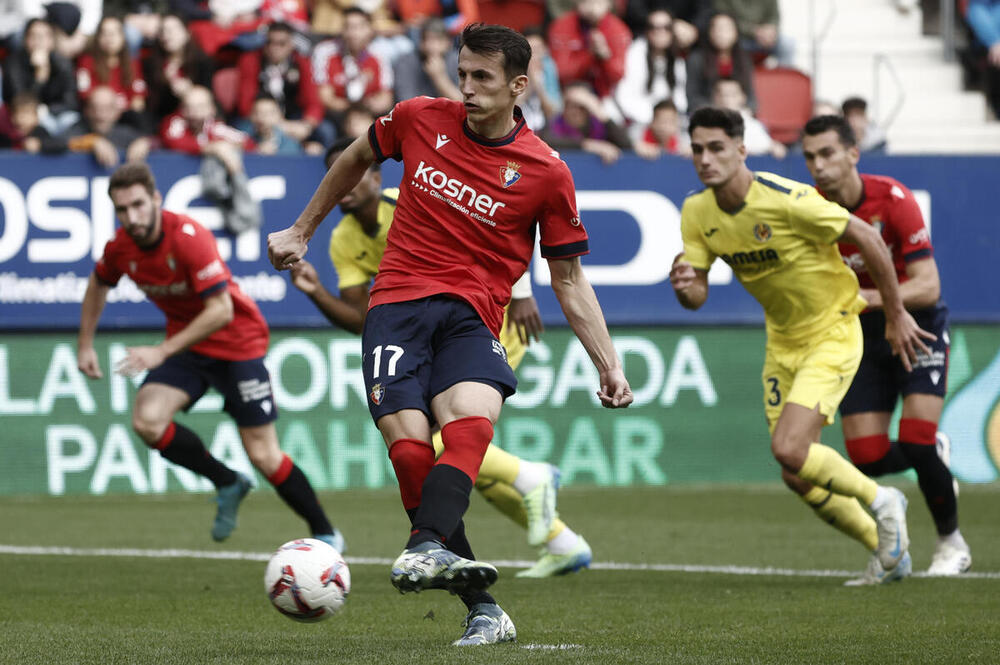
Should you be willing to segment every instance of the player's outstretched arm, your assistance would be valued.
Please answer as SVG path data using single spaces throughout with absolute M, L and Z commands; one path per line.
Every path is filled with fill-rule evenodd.
M 590 283 L 583 273 L 578 257 L 567 259 L 548 259 L 554 292 L 572 329 L 583 345 L 600 374 L 600 390 L 597 394 L 603 406 L 611 408 L 626 408 L 633 400 L 632 392 L 622 370 L 621 362 L 611 341 L 601 309 Z
M 316 191 L 293 225 L 283 230 L 268 235 L 268 254 L 270 262 L 277 270 L 285 270 L 305 255 L 307 244 L 320 224 L 334 207 L 340 202 L 341 198 L 353 189 L 376 158 L 366 136 L 360 136 L 337 158 L 324 177 Z
M 707 271 L 697 270 L 689 263 L 683 259 L 685 253 L 681 252 L 675 257 L 669 277 L 676 296 L 680 304 L 687 309 L 695 310 L 701 307 L 708 298 L 708 288 Z
M 92 379 L 97 379 L 103 376 L 93 343 L 99 319 L 104 308 L 109 287 L 98 281 L 95 274 L 91 273 L 81 308 L 81 317 L 78 335 L 77 352 L 78 366 L 79 370 Z
M 854 244 L 858 247 L 867 269 L 878 289 L 886 319 L 886 328 L 885 335 L 892 348 L 894 355 L 898 355 L 905 369 L 910 372 L 912 361 L 916 360 L 918 353 L 930 354 L 930 350 L 922 340 L 936 340 L 935 335 L 921 329 L 905 308 L 889 251 L 877 230 L 862 220 L 852 215 L 842 236 L 843 240 Z
M 315 267 L 305 259 L 301 259 L 291 267 L 291 277 L 293 285 L 306 294 L 330 322 L 354 334 L 361 334 L 366 316 L 369 295 L 367 284 L 342 289 L 339 298 L 328 291 L 320 281 Z

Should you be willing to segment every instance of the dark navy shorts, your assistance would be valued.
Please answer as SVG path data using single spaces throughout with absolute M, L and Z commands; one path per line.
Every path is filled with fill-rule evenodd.
M 433 397 L 459 382 L 474 381 L 493 386 L 505 399 L 514 393 L 517 382 L 503 346 L 485 325 L 475 310 L 467 302 L 444 296 L 433 296 L 416 300 L 378 305 L 368 312 L 362 336 L 362 365 L 370 412 L 376 423 L 381 417 L 406 409 L 419 409 L 435 422 L 429 406 Z
M 932 307 L 911 312 L 918 325 L 923 329 L 936 335 L 937 341 L 923 340 L 932 352 L 930 356 L 921 354 L 912 365 L 912 372 L 907 372 L 899 358 L 892 355 L 891 347 L 884 337 L 885 318 L 881 310 L 861 314 L 861 319 L 864 338 L 864 351 L 860 366 L 849 390 L 840 405 L 840 414 L 845 415 L 866 412 L 893 412 L 899 398 L 912 394 L 945 396 L 950 338 L 947 307 L 942 303 Z
M 186 411 L 212 386 L 224 397 L 224 409 L 240 427 L 250 427 L 262 425 L 275 421 L 277 417 L 277 410 L 272 393 L 269 375 L 262 358 L 242 361 L 232 361 L 213 358 L 191 351 L 186 351 L 170 357 L 161 365 L 149 372 L 143 383 L 160 383 L 172 386 L 185 392 L 191 397 Z

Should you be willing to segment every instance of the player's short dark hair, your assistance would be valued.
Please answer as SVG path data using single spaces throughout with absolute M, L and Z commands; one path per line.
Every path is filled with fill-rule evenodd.
M 845 115 L 853 111 L 859 111 L 866 114 L 867 108 L 867 103 L 865 99 L 857 96 L 846 98 L 842 104 L 842 113 Z
M 156 190 L 155 179 L 151 170 L 147 164 L 143 163 L 126 163 L 116 169 L 109 180 L 108 190 L 109 196 L 115 189 L 122 189 L 131 187 L 137 184 L 142 185 L 151 196 Z
M 481 55 L 489 55 L 495 53 L 501 53 L 504 57 L 504 72 L 508 81 L 518 76 L 525 75 L 531 58 L 531 48 L 526 38 L 521 34 L 506 26 L 474 23 L 465 27 L 460 37 L 459 48 L 467 48 L 474 53 Z
M 336 140 L 327 150 L 324 156 L 324 165 L 328 171 L 339 154 L 345 151 L 356 139 L 347 135 Z M 368 169 L 379 173 L 382 167 L 378 161 L 374 161 Z
M 283 21 L 277 21 L 270 24 L 267 29 L 267 35 L 276 32 L 283 32 L 292 35 L 296 34 L 296 30 L 290 23 Z
M 742 139 L 744 135 L 744 122 L 741 114 L 737 111 L 716 107 L 707 106 L 697 109 L 690 117 L 688 128 L 689 135 L 693 135 L 694 129 L 698 127 L 717 128 L 722 129 L 728 137 Z
M 804 135 L 811 136 L 819 135 L 828 131 L 835 131 L 840 142 L 845 147 L 852 147 L 857 145 L 856 137 L 852 128 L 848 121 L 843 116 L 837 115 L 822 115 L 811 118 L 805 125 L 803 131 Z
M 659 101 L 653 106 L 652 110 L 654 115 L 659 111 L 664 110 L 670 110 L 678 113 L 677 107 L 673 100 L 669 98 L 666 98 Z

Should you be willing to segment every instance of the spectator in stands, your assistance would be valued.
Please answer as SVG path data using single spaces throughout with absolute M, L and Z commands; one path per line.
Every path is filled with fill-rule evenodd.
M 282 127 L 283 119 L 282 109 L 277 100 L 263 93 L 254 102 L 248 119 L 241 120 L 237 128 L 249 135 L 255 144 L 257 153 L 268 155 L 280 154 L 285 155 L 301 154 L 303 150 L 302 145 L 296 140 L 284 132 Z
M 986 89 L 990 106 L 995 117 L 1000 118 L 1000 0 L 969 0 L 966 16 L 967 21 L 979 43 L 987 50 L 986 58 L 987 66 L 987 82 Z
M 366 135 L 372 123 L 376 120 L 376 116 L 365 106 L 361 104 L 352 104 L 346 111 L 344 115 L 342 135 L 347 137 L 356 138 L 359 136 Z
M 332 125 L 319 130 L 323 117 L 323 112 L 309 59 L 296 52 L 293 40 L 295 31 L 289 24 L 278 22 L 268 26 L 265 45 L 261 51 L 246 52 L 240 56 L 238 63 L 240 76 L 239 80 L 238 115 L 243 118 L 249 117 L 256 98 L 263 94 L 277 101 L 281 107 L 283 117 L 281 128 L 284 134 L 301 143 L 308 141 L 324 144 L 331 143 L 335 137 Z
M 10 149 L 23 150 L 30 153 L 45 153 L 52 154 L 66 151 L 65 139 L 53 137 L 51 133 L 39 124 L 39 101 L 33 92 L 24 91 L 17 94 L 0 112 L 0 149 Z
M 53 135 L 59 135 L 78 119 L 78 102 L 72 64 L 63 56 L 55 51 L 55 34 L 53 26 L 47 20 L 37 18 L 27 21 L 21 47 L 9 54 L 3 63 L 3 100 L 9 103 L 19 92 L 31 92 L 38 98 L 40 123 Z
M 388 111 L 393 101 L 393 80 L 391 66 L 368 50 L 374 36 L 370 15 L 357 7 L 350 7 L 344 11 L 345 22 L 341 45 L 334 42 L 323 42 L 315 48 L 313 58 L 314 79 L 319 86 L 319 97 L 327 113 L 338 125 L 342 123 L 344 111 L 353 103 L 362 103 L 377 116 Z
M 738 112 L 743 116 L 744 130 L 743 143 L 749 155 L 760 155 L 769 154 L 777 159 L 783 159 L 787 154 L 787 148 L 782 144 L 772 139 L 765 126 L 759 120 L 755 118 L 747 105 L 747 97 L 739 81 L 731 78 L 719 78 L 713 86 L 713 105 Z
M 697 43 L 699 36 L 706 25 L 712 11 L 712 0 L 626 0 L 625 21 L 636 37 L 645 34 L 648 14 L 656 10 L 666 10 L 673 18 L 673 33 L 675 46 L 679 54 L 684 55 Z
M 121 16 L 125 29 L 125 35 L 132 55 L 138 55 L 143 44 L 151 44 L 157 40 L 163 16 L 170 12 L 169 0 L 103 0 L 103 15 Z
M 395 0 L 394 5 L 395 11 L 406 28 L 410 29 L 413 34 L 430 18 L 441 18 L 452 35 L 458 35 L 467 24 L 479 22 L 479 9 L 477 0 Z
M 645 33 L 631 44 L 626 56 L 625 75 L 615 90 L 614 97 L 617 107 L 628 124 L 646 126 L 652 121 L 654 103 L 664 99 L 672 99 L 676 109 L 683 113 L 687 109 L 686 82 L 686 70 L 684 62 L 678 55 L 674 47 L 671 16 L 666 10 L 656 9 L 648 14 Z
M 340 35 L 343 30 L 344 19 L 343 12 L 348 8 L 355 5 L 359 6 L 370 14 L 375 32 L 380 35 L 399 34 L 403 29 L 390 10 L 389 3 L 383 0 L 365 0 L 361 3 L 354 0 L 313 0 L 309 3 L 312 18 L 311 25 L 311 31 L 315 36 L 332 37 Z
M 186 7 L 180 12 L 198 20 L 189 23 L 189 29 L 194 39 L 206 54 L 213 57 L 222 47 L 231 46 L 241 50 L 254 50 L 261 47 L 263 43 L 262 34 L 257 30 L 267 22 L 259 13 L 263 0 L 208 0 L 209 15 L 205 16 L 198 6 L 190 7 L 190 0 L 185 0 L 182 4 Z
M 670 99 L 664 99 L 653 106 L 652 120 L 648 126 L 636 126 L 641 130 L 639 134 L 633 141 L 636 153 L 641 157 L 647 159 L 657 159 L 663 154 L 670 154 L 688 157 L 692 153 L 686 134 L 682 131 L 681 116 L 674 102 Z
M 84 104 L 83 117 L 67 131 L 69 149 L 76 152 L 90 152 L 101 167 L 112 168 L 118 164 L 123 154 L 128 161 L 144 161 L 151 147 L 150 139 L 128 124 L 120 121 L 122 114 L 118 92 L 103 84 L 92 89 Z
M 259 12 L 261 17 L 267 24 L 282 23 L 289 25 L 297 34 L 310 32 L 309 12 L 306 0 L 263 0 Z M 308 45 L 308 40 L 304 40 L 304 44 Z
M 860 152 L 872 152 L 881 153 L 886 151 L 887 145 L 887 138 L 884 131 L 872 120 L 867 115 L 867 101 L 860 97 L 850 97 L 842 102 L 842 114 L 851 126 L 857 142 L 857 147 Z
M 587 81 L 601 99 L 610 95 L 625 73 L 625 55 L 632 41 L 631 32 L 623 22 L 611 12 L 612 6 L 611 0 L 576 0 L 575 9 L 554 20 L 549 27 L 549 46 L 564 87 L 571 81 Z
M 751 110 L 756 110 L 756 100 L 753 90 L 753 65 L 750 58 L 739 44 L 737 26 L 732 17 L 723 13 L 712 14 L 709 24 L 707 40 L 689 54 L 686 62 L 687 74 L 686 86 L 688 107 L 691 111 L 710 104 L 715 81 L 723 77 L 732 78 L 739 81 L 748 98 L 748 104 Z
M 139 126 L 138 121 L 134 120 L 135 116 L 143 112 L 145 108 L 147 89 L 139 62 L 131 56 L 125 37 L 123 24 L 120 18 L 112 16 L 106 16 L 100 20 L 96 34 L 85 52 L 78 59 L 76 72 L 78 93 L 82 103 L 86 101 L 93 90 L 99 86 L 109 86 L 116 94 L 121 113 L 130 112 L 131 124 Z
M 204 54 L 191 37 L 185 22 L 179 14 L 166 14 L 161 20 L 158 36 L 144 65 L 144 77 L 148 84 L 147 113 L 153 127 L 158 127 L 165 117 L 177 111 L 181 100 L 188 90 L 195 86 L 211 87 L 215 67 L 214 61 Z
M 813 103 L 811 114 L 811 117 L 815 117 L 825 115 L 841 115 L 841 110 L 836 105 L 829 101 L 820 99 L 816 99 Z
M 24 28 L 29 19 L 33 18 L 32 9 L 22 0 L 0 0 L 0 48 L 12 51 L 18 47 Z
M 715 9 L 733 17 L 736 22 L 743 50 L 755 57 L 759 55 L 761 59 L 773 55 L 781 66 L 792 66 L 794 58 L 794 43 L 788 36 L 780 34 L 780 17 L 778 0 L 713 0 Z
M 462 100 L 457 78 L 458 54 L 454 41 L 443 20 L 439 18 L 432 18 L 425 21 L 420 30 L 420 36 L 416 51 L 401 56 L 393 63 L 395 98 L 400 101 L 420 96 L 443 97 L 458 101 Z
M 558 115 L 562 108 L 562 97 L 558 73 L 555 63 L 549 54 L 542 29 L 537 27 L 525 29 L 523 34 L 529 43 L 532 53 L 528 68 L 528 86 L 525 92 L 518 100 L 527 125 L 535 132 L 539 132 Z
M 91 37 L 96 33 L 98 25 L 103 13 L 103 0 L 63 0 L 45 5 L 45 18 L 55 27 L 56 50 L 71 61 L 84 51 Z
M 542 133 L 543 138 L 549 145 L 557 150 L 581 150 L 597 155 L 606 164 L 612 164 L 619 159 L 623 150 L 629 150 L 632 146 L 624 129 L 608 117 L 601 101 L 586 82 L 578 81 L 566 85 L 563 92 L 564 111 L 551 122 Z

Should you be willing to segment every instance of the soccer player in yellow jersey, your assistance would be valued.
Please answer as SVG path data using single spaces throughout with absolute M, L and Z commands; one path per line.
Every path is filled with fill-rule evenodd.
M 392 222 L 399 190 L 394 188 L 382 189 L 379 166 L 376 161 L 355 188 L 341 199 L 340 206 L 345 214 L 331 235 L 329 250 L 338 278 L 339 297 L 332 294 L 322 285 L 315 267 L 302 259 L 291 268 L 292 283 L 307 295 L 333 324 L 360 335 L 368 307 L 369 286 L 377 271 L 386 246 L 386 237 Z M 573 572 L 589 565 L 593 555 L 586 540 L 567 526 L 557 515 L 556 506 L 559 472 L 554 466 L 523 460 L 491 444 L 488 448 L 475 484 L 481 494 L 504 514 L 527 530 L 529 544 L 543 546 L 543 554 L 533 567 L 517 573 L 518 577 L 540 578 Z M 516 370 L 532 337 L 538 338 L 543 328 L 527 275 L 514 285 L 500 340 L 506 350 L 509 364 Z M 351 141 L 347 139 L 333 144 L 326 156 L 327 169 Z M 444 450 L 440 433 L 435 433 L 433 440 L 436 456 Z
M 670 279 L 681 306 L 697 310 L 708 298 L 708 270 L 717 257 L 729 264 L 738 280 L 764 308 L 768 342 L 762 376 L 765 411 L 771 435 L 771 450 L 782 469 L 783 480 L 823 519 L 864 544 L 882 568 L 881 583 L 903 578 L 912 571 L 905 516 L 906 498 L 898 489 L 878 485 L 834 450 L 819 443 L 822 426 L 832 423 L 837 407 L 851 384 L 862 355 L 863 343 L 858 313 L 865 307 L 854 272 L 841 261 L 837 240 L 856 244 L 881 295 L 886 313 L 885 336 L 909 372 L 918 351 L 928 352 L 923 340 L 935 337 L 920 329 L 904 308 L 888 250 L 875 229 L 840 206 L 826 200 L 811 186 L 767 173 L 753 173 L 746 165 L 742 118 L 737 112 L 709 107 L 696 110 L 689 123 L 694 166 L 706 189 L 687 197 L 680 217 L 684 251 L 675 259 Z M 855 499 L 872 509 L 872 518 Z

